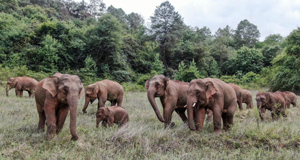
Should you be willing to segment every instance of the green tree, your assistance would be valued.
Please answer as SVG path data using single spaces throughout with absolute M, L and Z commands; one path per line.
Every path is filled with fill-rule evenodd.
M 164 70 L 164 67 L 162 61 L 161 62 L 159 54 L 155 54 L 154 62 L 152 63 L 151 68 L 151 73 L 159 74 L 163 74 Z
M 283 53 L 279 54 L 272 62 L 274 64 L 271 74 L 275 73 L 271 81 L 271 90 L 275 91 L 278 90 L 288 90 L 300 93 L 300 69 L 299 71 L 300 65 L 300 28 L 297 28 L 287 37 L 286 42 L 286 46 Z
M 255 44 L 259 41 L 260 33 L 258 29 L 257 30 L 257 26 L 251 23 L 247 20 L 246 19 L 242 21 L 238 24 L 236 31 L 235 29 L 234 39 L 236 44 L 236 49 L 238 49 L 244 46 L 251 48 L 255 46 Z
M 188 67 L 185 65 L 183 61 L 180 64 L 179 62 L 178 70 L 175 74 L 175 79 L 182 81 L 189 82 L 194 79 L 201 78 L 199 77 L 204 78 L 202 77 L 201 77 L 194 61 L 191 61 Z
M 121 49 L 123 42 L 124 31 L 121 26 L 121 25 L 115 17 L 110 14 L 105 14 L 99 18 L 97 24 L 86 32 L 86 37 L 90 37 L 87 40 L 87 48 L 86 52 L 92 56 L 96 62 L 98 69 L 98 75 L 105 73 L 109 73 L 111 74 L 115 71 L 122 70 L 126 70 L 128 66 L 126 62 L 127 62 L 127 57 L 124 57 L 124 54 L 121 53 Z
M 216 32 L 214 36 L 214 38 L 211 49 L 211 54 L 212 56 L 216 61 L 219 67 L 219 69 L 220 71 L 223 66 L 224 62 L 228 60 L 231 56 L 232 58 L 232 54 L 234 51 L 233 45 L 234 43 L 234 37 L 233 39 L 234 32 L 228 25 L 223 29 L 219 28 Z
M 237 57 L 234 57 L 225 62 L 223 66 L 223 73 L 231 75 L 235 74 L 239 72 L 243 75 L 251 71 L 255 73 L 259 73 L 262 70 L 263 66 L 263 57 L 259 50 L 251 48 L 245 47 L 243 47 L 237 51 L 236 56 Z
M 183 18 L 178 14 L 180 13 L 176 12 L 174 8 L 169 1 L 165 1 L 158 6 L 156 8 L 153 16 L 150 17 L 151 21 L 151 27 L 153 34 L 155 38 L 159 43 L 159 47 L 162 61 L 163 61 L 165 67 L 168 68 L 170 61 L 172 61 L 171 49 L 181 38 L 182 32 L 184 27 Z

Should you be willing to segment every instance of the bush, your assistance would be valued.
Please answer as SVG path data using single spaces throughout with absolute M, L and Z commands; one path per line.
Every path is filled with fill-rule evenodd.
M 236 75 L 231 75 L 233 76 L 228 75 L 224 75 L 219 78 L 225 82 L 229 83 L 240 84 L 241 80 L 240 82 L 240 79 L 237 78 Z

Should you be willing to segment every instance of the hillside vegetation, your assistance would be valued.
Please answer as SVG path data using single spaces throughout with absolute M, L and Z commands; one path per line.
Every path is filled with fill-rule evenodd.
M 266 86 L 274 90 L 290 90 L 296 92 L 300 91 L 298 70 L 299 66 L 299 40 L 300 28 L 295 28 L 288 37 L 283 37 L 279 34 L 273 34 L 266 37 L 264 41 L 259 41 L 260 36 L 259 27 L 245 19 L 241 21 L 234 29 L 229 26 L 219 29 L 214 33 L 207 27 L 188 26 L 183 22 L 183 18 L 176 10 L 168 0 L 158 5 L 150 19 L 150 25 L 146 26 L 142 16 L 134 12 L 127 14 L 120 8 L 105 5 L 102 0 L 98 0 L 75 2 L 71 0 L 3 0 L 0 5 L 0 61 L 1 81 L 5 81 L 11 76 L 30 76 L 39 80 L 56 72 L 78 74 L 86 85 L 102 79 L 111 79 L 122 83 L 126 82 L 134 90 L 141 90 L 142 87 L 132 87 L 138 85 L 142 86 L 146 80 L 157 74 L 163 74 L 171 78 L 188 82 L 194 78 L 215 77 L 229 82 L 233 82 L 249 88 Z M 27 72 L 19 72 L 20 69 Z

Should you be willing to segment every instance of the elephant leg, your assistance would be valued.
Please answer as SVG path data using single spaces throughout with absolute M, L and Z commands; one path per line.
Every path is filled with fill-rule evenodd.
M 102 107 L 106 107 L 105 106 L 106 99 L 102 98 L 99 98 L 98 101 L 98 109 Z
M 226 130 L 230 127 L 229 126 L 227 119 L 227 113 L 222 113 L 223 126 L 223 130 L 227 131 Z
M 20 97 L 23 97 L 23 90 L 21 90 L 20 93 Z
M 46 118 L 44 110 L 42 109 L 42 105 L 41 105 L 37 103 L 36 106 L 37 104 L 38 115 L 39 113 L 39 119 L 38 130 L 44 131 L 45 127 L 45 124 Z
M 124 96 L 123 98 L 123 93 L 118 95 L 116 100 L 117 102 L 117 106 L 122 106 L 123 100 Z
M 196 115 L 195 118 L 195 126 L 197 131 L 201 131 L 202 130 L 205 118 L 205 114 L 206 110 L 203 106 L 202 108 L 196 109 L 195 110 L 196 114 L 195 112 Z
M 57 129 L 56 122 L 57 120 L 56 115 L 55 111 L 56 113 L 55 109 L 51 109 L 51 108 L 49 109 L 45 109 L 46 118 L 47 122 L 47 137 L 46 135 L 47 140 L 51 140 L 55 135 Z
M 174 127 L 175 124 L 173 123 L 171 123 L 172 118 L 172 114 L 174 110 L 173 109 L 170 104 L 166 104 L 166 105 L 163 111 L 163 115 L 165 120 L 165 128 L 172 127 Z
M 242 99 L 241 97 L 237 102 L 238 102 L 239 109 L 242 110 L 243 110 Z
M 213 106 L 212 108 L 213 114 L 213 119 L 214 131 L 216 134 L 220 134 L 222 133 L 221 120 L 222 122 L 221 116 L 222 118 L 222 112 L 220 108 L 222 107 L 218 106 Z
M 63 106 L 65 107 L 61 107 L 58 112 L 57 115 L 57 127 L 56 134 L 58 134 L 62 129 L 67 116 L 69 111 L 69 106 Z
M 186 123 L 187 121 L 188 120 L 186 114 L 185 116 L 185 112 L 186 108 L 179 108 L 175 109 L 176 113 L 180 116 L 183 122 Z

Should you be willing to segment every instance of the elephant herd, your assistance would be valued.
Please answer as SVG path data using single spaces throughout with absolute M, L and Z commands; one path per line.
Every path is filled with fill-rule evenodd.
M 123 87 L 119 83 L 109 80 L 104 80 L 91 84 L 84 88 L 79 77 L 75 75 L 56 73 L 54 75 L 43 79 L 39 82 L 32 78 L 28 77 L 22 77 L 10 78 L 7 83 L 6 94 L 8 97 L 8 92 L 11 88 L 15 88 L 17 96 L 23 97 L 23 90 L 28 91 L 30 97 L 35 97 L 36 105 L 39 117 L 38 129 L 43 131 L 47 124 L 47 140 L 51 139 L 61 131 L 68 113 L 70 110 L 70 131 L 72 136 L 71 140 L 78 140 L 78 135 L 76 131 L 77 108 L 80 97 L 85 93 L 85 101 L 82 112 L 87 113 L 86 108 L 96 99 L 98 99 L 98 109 L 96 113 L 96 128 L 102 121 L 102 126 L 107 127 L 107 123 L 110 127 L 115 123 L 122 126 L 129 121 L 128 113 L 122 105 L 124 93 Z M 175 111 L 181 118 L 184 123 L 188 123 L 189 129 L 194 130 L 201 131 L 205 120 L 205 115 L 207 115 L 207 120 L 213 118 L 214 133 L 218 134 L 222 133 L 222 121 L 223 123 L 223 130 L 228 130 L 233 124 L 234 115 L 238 105 L 241 111 L 243 108 L 241 103 L 246 103 L 248 109 L 253 108 L 252 95 L 250 91 L 241 88 L 237 85 L 232 83 L 227 83 L 219 79 L 214 78 L 194 79 L 189 83 L 176 80 L 171 80 L 167 77 L 163 75 L 156 75 L 144 83 L 147 90 L 147 97 L 158 119 L 165 124 L 165 128 L 176 125 L 172 121 L 172 113 Z M 286 116 L 285 109 L 291 105 L 296 106 L 297 96 L 292 92 L 284 92 L 278 91 L 276 92 L 259 92 L 256 96 L 257 105 L 261 119 L 264 120 L 264 115 L 267 109 L 271 111 L 272 118 L 276 119 L 279 115 Z M 162 116 L 155 101 L 155 97 L 159 97 L 163 108 L 163 114 Z M 104 107 L 106 101 L 111 101 L 111 107 Z M 187 117 L 185 112 L 187 109 Z

